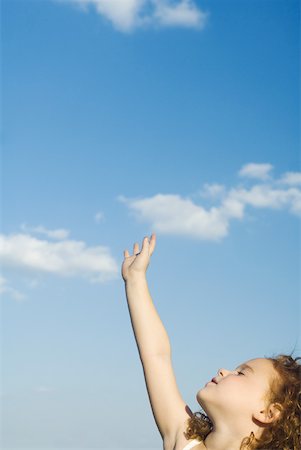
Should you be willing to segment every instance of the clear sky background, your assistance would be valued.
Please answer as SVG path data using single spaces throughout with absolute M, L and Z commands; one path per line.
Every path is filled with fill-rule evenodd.
M 152 0 L 2 0 L 2 197 L 1 274 L 2 362 L 1 385 L 2 421 L 2 449 L 77 449 L 162 449 L 160 436 L 153 420 L 127 309 L 120 269 L 124 249 L 155 230 L 158 237 L 148 276 L 152 297 L 170 336 L 175 371 L 181 394 L 192 410 L 199 409 L 194 395 L 222 366 L 232 369 L 242 362 L 255 357 L 294 352 L 300 355 L 300 227 L 301 205 L 299 78 L 299 2 L 295 0 Z

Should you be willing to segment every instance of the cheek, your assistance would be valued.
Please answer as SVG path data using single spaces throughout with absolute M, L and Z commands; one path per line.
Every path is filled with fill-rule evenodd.
M 230 378 L 224 380 L 217 385 L 211 383 L 198 391 L 196 395 L 196 399 L 206 412 L 210 412 L 217 411 L 221 414 L 229 414 L 234 416 L 238 414 L 241 414 L 249 416 L 254 409 L 258 409 L 258 407 L 261 403 L 261 397 L 263 393 L 262 386 L 244 379 Z
M 216 404 L 232 406 L 236 408 L 239 404 L 240 406 L 244 400 L 251 402 L 254 397 L 254 393 L 252 388 L 246 383 L 242 381 L 240 382 L 236 379 L 232 379 L 228 378 L 230 379 L 224 380 L 217 385 L 210 384 L 198 391 L 196 397 L 199 403 L 202 401 L 208 401 Z
M 249 382 L 248 380 L 242 379 L 241 380 L 235 379 L 234 380 L 228 379 L 226 384 L 217 386 L 221 389 L 215 391 L 218 398 L 218 402 L 224 405 L 229 405 L 229 409 L 241 410 L 242 412 L 252 410 L 255 408 L 257 408 L 260 403 L 263 392 L 260 385 L 259 387 L 256 383 Z

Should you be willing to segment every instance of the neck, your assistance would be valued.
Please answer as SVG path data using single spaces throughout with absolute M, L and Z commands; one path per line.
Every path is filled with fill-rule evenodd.
M 216 431 L 212 431 L 207 437 L 204 442 L 207 450 L 239 450 L 240 446 L 241 440 L 234 439 L 233 436 L 226 436 L 222 433 L 220 433 Z
M 206 450 L 240 450 L 240 448 L 242 441 L 245 437 L 250 435 L 251 431 L 246 432 L 241 434 L 239 433 L 235 434 L 227 429 L 219 429 L 213 426 L 213 429 L 206 438 L 204 442 Z

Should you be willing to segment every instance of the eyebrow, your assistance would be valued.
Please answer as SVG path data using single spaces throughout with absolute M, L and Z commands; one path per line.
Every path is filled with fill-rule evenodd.
M 248 369 L 252 371 L 254 374 L 254 369 L 250 366 L 247 364 L 243 364 L 239 366 L 236 370 L 239 368 L 244 369 Z

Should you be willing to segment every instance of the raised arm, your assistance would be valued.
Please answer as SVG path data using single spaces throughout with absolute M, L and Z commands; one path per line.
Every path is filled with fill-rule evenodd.
M 173 448 L 172 443 L 176 439 L 179 429 L 183 428 L 183 424 L 188 418 L 187 406 L 181 396 L 177 386 L 171 360 L 171 347 L 167 333 L 153 303 L 148 287 L 146 276 L 146 271 L 152 254 L 155 248 L 156 238 L 154 234 L 149 238 L 144 238 L 141 251 L 139 253 L 139 246 L 136 242 L 132 256 L 127 249 L 124 253 L 125 258 L 122 267 L 122 275 L 125 281 L 126 295 L 132 325 L 144 373 L 148 393 L 154 417 L 160 433 L 165 443 L 165 448 Z

